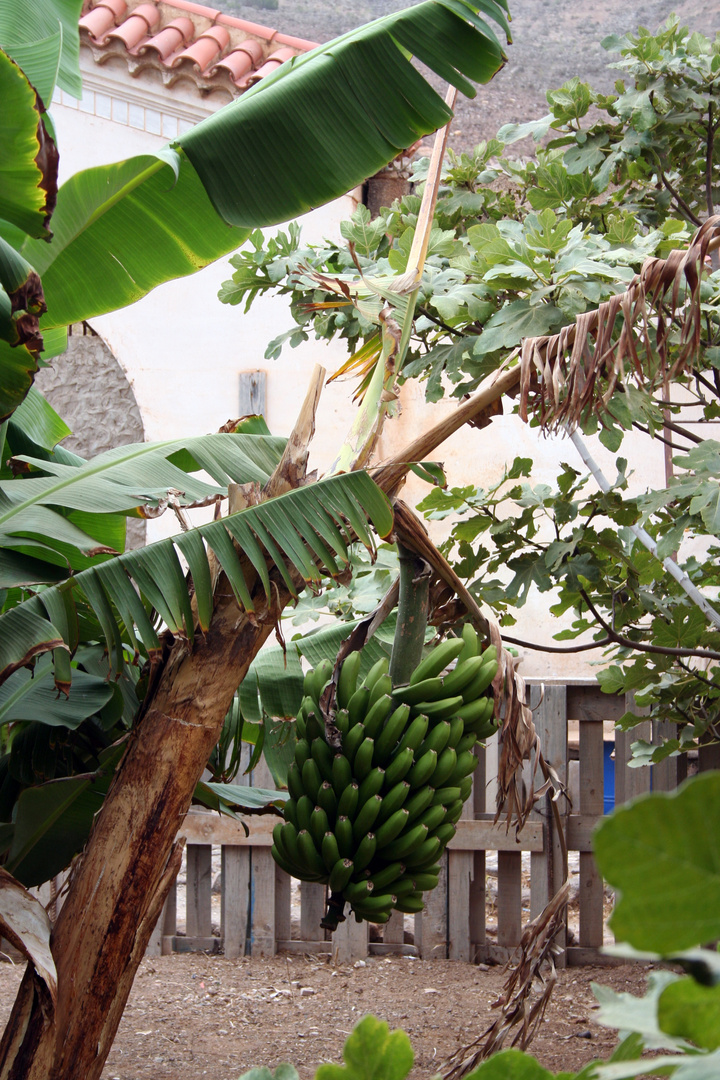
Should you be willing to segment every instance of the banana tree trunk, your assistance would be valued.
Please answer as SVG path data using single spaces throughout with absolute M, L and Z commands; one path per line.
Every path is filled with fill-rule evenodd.
M 0 1044 L 0 1080 L 99 1080 L 141 960 L 180 861 L 181 847 L 174 842 L 190 804 L 196 783 L 219 736 L 230 701 L 259 650 L 274 629 L 291 597 L 277 570 L 271 573 L 272 606 L 249 563 L 245 572 L 255 609 L 250 618 L 238 605 L 224 575 L 220 575 L 215 588 L 213 616 L 207 634 L 196 633 L 193 644 L 177 639 L 137 724 L 84 851 L 73 869 L 68 893 L 50 940 L 58 978 L 57 1010 L 49 1009 L 46 992 L 29 964 Z M 282 459 L 267 486 L 265 496 L 277 495 L 302 482 L 325 370 L 316 366 L 308 393 Z

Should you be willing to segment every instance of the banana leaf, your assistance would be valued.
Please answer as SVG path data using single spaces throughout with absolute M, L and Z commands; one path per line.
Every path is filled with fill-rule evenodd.
M 67 662 L 59 673 L 56 666 L 74 645 L 67 627 L 77 626 L 76 597 L 89 604 L 102 629 L 114 672 L 123 672 L 127 650 L 151 654 L 160 648 L 159 639 L 140 595 L 145 596 L 174 634 L 194 636 L 195 618 L 179 553 L 185 558 L 193 580 L 198 626 L 206 631 L 212 612 L 212 586 L 207 553 L 212 551 L 224 571 L 239 603 L 247 610 L 254 610 L 246 582 L 241 555 L 254 566 L 269 602 L 272 598 L 267 557 L 275 565 L 292 596 L 298 592 L 289 568 L 293 568 L 312 589 L 318 587 L 329 564 L 343 568 L 347 563 L 347 547 L 356 537 L 371 551 L 374 545 L 368 522 L 381 537 L 390 533 L 393 517 L 388 499 L 365 473 L 358 472 L 326 479 L 136 551 L 132 551 L 78 573 L 60 586 L 51 587 L 0 614 L 0 683 L 35 656 L 51 649 L 55 650 L 56 682 L 65 689 L 73 675 Z

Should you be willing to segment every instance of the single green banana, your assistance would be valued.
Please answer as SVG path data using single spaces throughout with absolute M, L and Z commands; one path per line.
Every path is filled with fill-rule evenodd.
M 356 843 L 359 843 L 362 838 L 371 831 L 377 818 L 382 800 L 381 795 L 374 795 L 360 808 L 353 824 L 353 836 Z
M 455 768 L 457 763 L 457 755 L 454 749 L 448 747 L 437 760 L 437 764 L 428 781 L 433 787 L 437 789 L 444 786 L 452 786 L 449 779 Z
M 320 739 L 324 740 L 325 736 L 325 731 L 324 724 L 315 712 L 313 711 L 308 713 L 306 725 L 306 738 L 310 744 L 316 739 Z
M 442 679 L 436 677 L 431 679 L 427 679 L 417 683 L 396 687 L 393 691 L 393 696 L 397 702 L 414 705 L 424 701 L 433 701 L 438 700 L 446 696 Z
M 387 865 L 375 873 L 370 878 L 374 889 L 380 894 L 388 887 L 402 877 L 405 872 L 405 868 L 403 863 L 397 861 Z
M 352 768 L 357 750 L 365 738 L 365 727 L 363 723 L 358 723 L 351 727 L 346 737 L 342 738 L 342 751 L 349 764 Z
M 494 720 L 482 726 L 481 730 L 476 733 L 478 741 L 484 743 L 488 740 L 497 732 L 500 724 Z
M 404 896 L 415 891 L 414 880 L 409 876 L 405 875 L 390 886 L 390 889 L 396 898 Z
M 465 731 L 465 726 L 462 718 L 456 715 L 450 722 L 450 726 L 451 730 L 447 745 L 456 750 L 459 741 L 462 737 Z
M 298 800 L 305 793 L 300 770 L 297 766 L 295 762 L 292 762 L 288 769 L 287 783 L 289 794 L 293 799 Z
M 421 757 L 419 757 L 408 773 L 407 778 L 411 788 L 415 789 L 429 782 L 437 766 L 438 760 L 438 754 L 433 750 L 429 750 Z
M 392 815 L 381 825 L 376 830 L 377 847 L 380 852 L 387 844 L 396 839 L 403 830 L 408 822 L 409 816 L 408 810 L 403 808 L 397 811 Z
M 298 831 L 304 829 L 309 831 L 311 818 L 314 808 L 314 804 L 309 796 L 303 795 L 297 802 L 297 827 Z
M 373 686 L 368 704 L 368 714 L 379 699 L 386 695 L 390 695 L 392 691 L 392 682 L 388 673 L 380 676 Z
M 412 719 L 400 741 L 396 754 L 408 747 L 415 753 L 423 741 L 427 733 L 429 725 L 429 720 L 427 716 L 420 715 Z
M 404 859 L 408 873 L 413 874 L 424 870 L 435 862 L 442 850 L 442 842 L 435 836 L 426 839 L 423 843 Z
M 396 753 L 390 762 L 386 767 L 385 780 L 386 787 L 390 790 L 397 783 L 404 779 L 412 766 L 414 759 L 413 749 L 407 747 Z
M 434 797 L 434 789 L 428 785 L 423 785 L 411 796 L 405 804 L 409 814 L 409 823 L 413 823 L 417 817 L 431 805 Z
M 460 799 L 462 802 L 462 794 L 460 786 L 448 787 L 447 786 L 436 790 L 432 799 L 432 805 L 438 805 L 446 807 Z
M 328 830 L 323 837 L 321 843 L 321 853 L 323 861 L 328 872 L 332 871 L 336 865 L 341 859 L 335 834 Z
M 277 845 L 273 844 L 271 847 L 271 854 L 274 860 L 279 867 L 290 876 L 297 878 L 298 874 L 299 868 L 291 864 L 286 858 L 284 854 L 279 849 Z
M 377 845 L 375 834 L 369 831 L 358 843 L 353 860 L 355 873 L 359 874 L 367 868 L 375 855 Z
M 369 921 L 377 921 L 384 916 L 389 917 L 393 904 L 392 897 L 386 894 L 379 897 L 370 894 L 363 902 L 353 903 L 353 908 L 356 912 L 360 912 L 363 917 Z
M 445 720 L 437 723 L 431 728 L 416 755 L 419 761 L 429 750 L 434 750 L 439 756 L 445 748 L 448 743 L 451 732 L 451 724 Z
M 325 812 L 330 823 L 334 823 L 337 813 L 338 801 L 331 783 L 324 781 L 318 792 L 318 804 Z
M 315 668 L 307 673 L 304 680 L 304 689 L 305 693 L 313 698 L 318 705 L 323 691 L 332 675 L 334 663 L 328 659 L 322 659 Z
M 443 822 L 434 832 L 434 837 L 440 841 L 442 847 L 444 848 L 454 836 L 456 832 L 455 825 L 448 822 Z
M 403 861 L 407 863 L 407 858 L 424 843 L 428 834 L 427 826 L 419 824 L 405 831 L 383 849 L 383 857 L 389 861 Z
M 487 722 L 488 714 L 488 698 L 480 696 L 466 703 L 459 709 L 457 714 L 459 718 L 463 720 L 466 731 L 474 730 L 476 725 Z
M 355 691 L 348 704 L 349 726 L 351 730 L 357 724 L 363 722 L 366 715 L 371 691 L 366 686 L 362 686 Z
M 311 755 L 318 767 L 322 780 L 332 782 L 332 775 L 333 759 L 335 754 L 324 738 L 320 739 L 314 739 L 310 745 Z
M 280 827 L 279 836 L 281 842 L 277 845 L 290 863 L 298 867 L 304 866 L 299 851 L 298 841 L 299 831 L 290 823 L 287 822 Z
M 377 767 L 372 769 L 366 776 L 359 787 L 358 805 L 358 811 L 370 797 L 379 794 L 383 787 L 385 772 L 383 768 Z
M 479 654 L 479 643 L 477 634 L 472 624 L 468 622 L 463 625 L 462 632 L 463 647 L 458 657 L 457 662 L 458 666 L 467 660 Z
M 375 739 L 381 731 L 386 720 L 393 710 L 394 706 L 393 699 L 387 694 L 382 694 L 378 698 L 370 707 L 367 713 L 364 721 L 365 731 L 367 736 Z
M 305 793 L 310 797 L 314 805 L 317 801 L 317 795 L 321 784 L 323 780 L 317 765 L 312 757 L 305 762 L 302 768 L 302 782 Z
M 300 857 L 301 865 L 308 868 L 311 873 L 327 876 L 327 872 L 324 862 L 319 854 L 312 836 L 307 830 L 301 830 L 297 835 L 297 846 Z
M 377 911 L 373 911 L 362 907 L 356 908 L 353 906 L 352 910 L 358 923 L 365 921 L 380 924 L 388 923 L 392 913 L 392 909 Z
M 472 776 L 467 776 L 461 780 L 458 786 L 460 791 L 460 799 L 461 797 L 464 803 L 471 795 L 473 784 L 473 780 Z
M 405 729 L 410 712 L 410 707 L 406 705 L 399 705 L 388 718 L 382 731 L 375 739 L 374 762 L 378 765 L 383 765 L 390 759 L 398 741 Z
M 413 877 L 414 891 L 429 891 L 433 889 L 437 886 L 439 879 L 439 875 L 428 872 L 414 872 Z
M 352 858 L 356 846 L 353 839 L 353 835 L 352 824 L 349 818 L 344 816 L 339 816 L 335 825 L 335 834 L 340 854 L 342 858 Z
M 469 732 L 462 737 L 455 748 L 454 748 L 459 759 L 465 751 L 473 749 L 477 742 L 477 737 L 475 733 Z
M 372 690 L 378 680 L 388 673 L 389 665 L 389 661 L 387 657 L 383 657 L 372 666 L 363 681 L 363 685 Z
M 462 754 L 458 756 L 457 763 L 454 769 L 446 781 L 449 786 L 455 786 L 459 784 L 461 780 L 473 773 L 478 763 L 478 759 L 471 750 L 465 750 Z
M 352 764 L 353 773 L 356 780 L 361 784 L 372 768 L 372 763 L 374 751 L 374 740 L 366 736 L 360 744 L 354 757 Z
M 332 892 L 342 892 L 345 888 L 351 877 L 354 869 L 354 863 L 349 859 L 339 859 L 332 868 L 328 880 L 328 884 Z
M 497 649 L 495 645 L 490 645 L 481 653 L 484 663 L 485 663 L 491 660 L 497 660 Z
M 424 900 L 422 894 L 409 893 L 407 896 L 399 897 L 394 905 L 395 909 L 403 913 L 410 914 L 414 914 L 422 912 L 424 908 Z
M 320 805 L 316 805 L 311 816 L 310 829 L 310 834 L 317 850 L 321 848 L 324 836 L 329 829 L 329 824 L 327 815 Z
M 432 702 L 423 702 L 413 707 L 414 716 L 422 714 L 427 716 L 432 724 L 453 718 L 457 714 L 463 703 L 463 699 L 459 694 L 454 697 L 446 698 Z
M 350 726 L 349 719 L 349 713 L 347 709 L 339 709 L 336 713 L 334 719 L 335 724 L 342 736 L 347 734 Z
M 347 709 L 351 698 L 355 692 L 361 659 L 361 652 L 357 650 L 347 655 L 343 662 L 337 682 L 336 695 L 337 704 L 340 709 Z
M 333 757 L 332 770 L 332 782 L 336 797 L 340 800 L 348 786 L 352 783 L 352 771 L 350 763 L 345 753 L 338 753 Z
M 484 662 L 478 673 L 470 684 L 465 688 L 463 695 L 463 699 L 465 703 L 475 700 L 485 692 L 494 679 L 498 669 L 498 663 L 496 659 L 490 658 Z
M 305 737 L 306 733 L 306 714 L 303 703 L 301 705 L 296 716 L 296 734 L 299 739 Z
M 283 804 L 282 808 L 284 819 L 294 824 L 296 828 L 298 827 L 297 814 L 297 801 L 292 798 L 288 798 Z
M 359 903 L 363 903 L 369 899 L 373 891 L 373 887 L 371 883 L 368 879 L 362 879 L 360 880 L 351 880 L 344 888 L 343 893 L 346 899 L 352 904 Z
M 294 760 L 300 770 L 310 755 L 310 745 L 307 739 L 302 738 L 297 741 L 294 751 Z
M 358 804 L 359 796 L 359 785 L 354 781 L 347 785 L 338 800 L 336 817 L 345 816 L 352 820 L 355 816 Z
M 418 823 L 426 825 L 430 834 L 447 819 L 447 812 L 445 807 L 440 805 L 431 806 L 418 818 Z
M 426 679 L 438 676 L 452 661 L 456 659 L 462 650 L 464 643 L 462 638 L 453 638 L 442 642 L 433 649 L 430 653 L 417 667 L 410 678 L 410 684 L 413 685 Z
M 411 789 L 409 784 L 403 780 L 398 783 L 392 788 L 384 794 L 382 807 L 378 816 L 378 824 L 381 824 L 404 805 Z
M 443 688 L 445 696 L 451 697 L 457 695 L 462 695 L 464 690 L 472 683 L 479 673 L 483 666 L 482 657 L 476 656 L 462 663 L 458 660 L 456 666 L 443 680 Z

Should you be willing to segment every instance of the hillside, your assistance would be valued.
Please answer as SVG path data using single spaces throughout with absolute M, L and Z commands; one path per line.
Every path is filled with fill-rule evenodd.
M 617 74 L 605 67 L 612 58 L 599 44 L 608 34 L 635 31 L 640 24 L 653 31 L 674 10 L 692 29 L 713 35 L 720 25 L 720 2 L 716 0 L 629 0 L 602 0 L 594 5 L 581 5 L 575 0 L 511 0 L 513 43 L 508 49 L 508 63 L 489 86 L 480 87 L 475 100 L 460 99 L 451 146 L 463 150 L 483 138 L 492 137 L 502 123 L 530 120 L 546 113 L 545 93 L 575 75 L 606 91 L 610 91 Z M 246 19 L 276 26 L 284 32 L 322 43 L 359 25 L 410 4 L 398 0 L 280 0 L 276 11 L 236 0 L 223 0 L 221 7 Z

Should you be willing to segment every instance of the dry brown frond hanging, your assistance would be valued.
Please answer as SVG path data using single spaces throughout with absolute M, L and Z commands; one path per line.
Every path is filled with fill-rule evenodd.
M 600 420 L 618 383 L 623 383 L 627 366 L 639 384 L 661 387 L 691 366 L 699 348 L 701 328 L 700 286 L 709 252 L 720 245 L 720 215 L 707 219 L 686 249 L 672 251 L 666 259 L 649 258 L 626 291 L 602 303 L 597 310 L 583 314 L 556 335 L 525 339 L 522 346 L 520 415 L 526 422 L 531 411 L 547 431 L 562 426 L 573 429 L 581 419 L 594 413 Z

